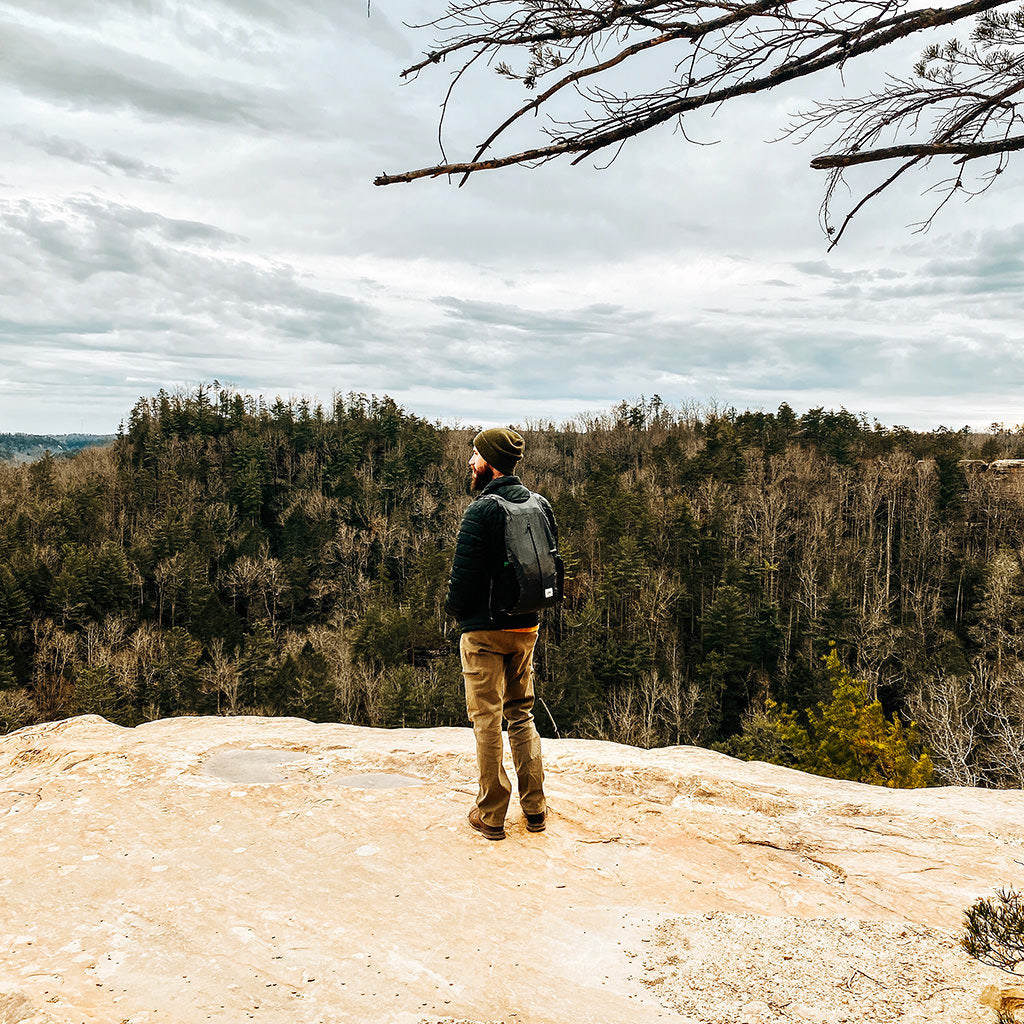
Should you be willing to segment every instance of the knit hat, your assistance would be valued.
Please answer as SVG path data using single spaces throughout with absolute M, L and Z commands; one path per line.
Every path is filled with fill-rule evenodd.
M 478 433 L 474 439 L 473 444 L 485 461 L 504 475 L 514 473 L 517 464 L 523 456 L 524 439 L 514 430 L 503 428 L 489 428 Z

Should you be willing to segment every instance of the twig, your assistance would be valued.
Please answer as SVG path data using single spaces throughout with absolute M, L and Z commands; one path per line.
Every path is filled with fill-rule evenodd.
M 547 705 L 543 698 L 538 698 L 549 718 L 554 729 L 556 738 L 560 738 L 559 730 Z
M 854 971 L 846 981 L 839 986 L 845 988 L 849 991 L 852 991 L 852 983 L 854 979 L 858 974 L 869 980 L 884 989 L 888 986 L 860 969 L 854 969 Z

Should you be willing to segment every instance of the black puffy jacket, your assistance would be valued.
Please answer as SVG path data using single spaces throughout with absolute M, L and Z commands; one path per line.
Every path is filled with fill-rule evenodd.
M 503 596 L 516 590 L 514 574 L 505 567 L 505 533 L 504 514 L 499 503 L 494 501 L 483 501 L 478 498 L 467 508 L 460 525 L 444 609 L 457 619 L 462 632 L 473 630 L 528 628 L 539 624 L 539 615 L 535 613 L 516 615 L 491 615 L 492 590 Z M 519 503 L 526 501 L 531 493 L 514 474 L 494 479 L 479 495 L 498 494 L 506 500 Z M 541 496 L 540 500 L 557 543 L 557 528 L 552 510 L 546 499 Z

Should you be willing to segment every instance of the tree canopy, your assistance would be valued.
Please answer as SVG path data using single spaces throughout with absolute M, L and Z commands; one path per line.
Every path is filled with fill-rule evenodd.
M 474 67 L 490 67 L 501 76 L 520 81 L 528 94 L 517 108 L 495 118 L 494 127 L 468 159 L 441 163 L 375 178 L 378 185 L 456 174 L 463 184 L 472 173 L 518 164 L 530 165 L 565 156 L 575 163 L 605 151 L 613 156 L 624 143 L 664 123 L 678 123 L 685 136 L 687 115 L 832 69 L 929 30 L 951 27 L 968 35 L 928 45 L 908 76 L 893 75 L 869 94 L 825 100 L 795 115 L 785 134 L 823 139 L 824 147 L 810 166 L 830 172 L 822 207 L 822 223 L 834 246 L 861 207 L 913 168 L 936 160 L 936 212 L 953 196 L 985 190 L 1005 167 L 1009 154 L 1024 147 L 1016 96 L 1024 89 L 1024 12 L 1001 0 L 977 0 L 918 9 L 903 0 L 751 0 L 736 3 L 725 0 L 450 0 L 445 14 L 423 27 L 434 31 L 436 44 L 401 74 L 407 78 L 450 58 L 456 66 L 442 109 L 442 123 L 450 98 Z M 837 189 L 847 168 L 878 164 L 881 177 L 836 217 Z M 548 115 L 537 130 L 536 145 L 504 154 L 498 148 L 512 128 L 540 112 Z
M 938 781 L 961 785 L 1024 786 L 1024 474 L 1004 460 L 1024 459 L 1024 427 L 983 434 L 886 428 L 844 409 L 772 412 L 674 408 L 653 395 L 563 424 L 526 422 L 524 481 L 552 501 L 566 567 L 566 600 L 547 614 L 537 650 L 538 724 L 544 732 L 652 746 L 692 742 L 842 777 L 901 785 L 927 781 L 926 745 Z M 465 467 L 476 426 L 445 427 L 411 414 L 385 396 L 337 395 L 327 408 L 306 400 L 270 402 L 214 386 L 139 399 L 112 445 L 27 464 L 0 461 L 0 733 L 71 714 L 97 713 L 125 725 L 178 714 L 282 714 L 379 726 L 463 725 L 465 712 L 455 624 L 442 610 L 457 531 L 467 503 Z

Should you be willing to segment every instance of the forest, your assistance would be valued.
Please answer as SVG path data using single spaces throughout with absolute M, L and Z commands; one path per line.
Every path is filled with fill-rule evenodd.
M 929 757 L 937 784 L 1024 787 L 1024 476 L 985 465 L 1024 456 L 1024 431 L 993 426 L 989 432 L 888 428 L 844 410 L 795 413 L 785 403 L 774 413 L 668 406 L 655 395 L 569 421 L 516 424 L 527 443 L 521 478 L 553 503 L 566 567 L 566 600 L 545 616 L 537 652 L 537 718 L 542 734 L 601 738 L 644 746 L 691 743 L 803 767 L 794 737 L 833 737 L 844 706 L 874 709 L 876 733 L 898 738 L 919 766 Z M 287 715 L 376 726 L 466 725 L 455 623 L 442 611 L 454 541 L 468 496 L 466 471 L 474 427 L 446 427 L 406 411 L 388 397 L 338 394 L 329 409 L 305 400 L 265 400 L 206 385 L 139 399 L 110 445 L 26 464 L 0 462 L 0 730 L 91 712 L 125 725 L 186 713 Z

